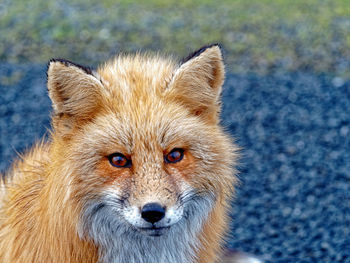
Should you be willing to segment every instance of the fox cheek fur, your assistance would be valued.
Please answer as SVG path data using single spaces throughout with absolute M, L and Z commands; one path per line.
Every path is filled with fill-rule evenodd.
M 236 147 L 219 123 L 221 89 L 224 79 L 224 66 L 219 45 L 213 45 L 204 47 L 190 55 L 179 64 L 168 58 L 147 55 L 121 56 L 107 63 L 95 72 L 89 69 L 65 60 L 51 60 L 48 69 L 48 91 L 53 104 L 52 131 L 49 140 L 37 146 L 9 171 L 4 182 L 0 184 L 0 215 L 6 215 L 0 218 L 0 262 L 106 262 L 125 263 L 130 262 L 209 263 L 217 260 L 221 252 L 221 246 L 228 227 L 229 200 L 233 195 L 236 181 L 234 166 L 238 155 Z M 173 150 L 177 151 L 174 163 L 167 158 Z M 117 156 L 115 165 L 111 156 Z

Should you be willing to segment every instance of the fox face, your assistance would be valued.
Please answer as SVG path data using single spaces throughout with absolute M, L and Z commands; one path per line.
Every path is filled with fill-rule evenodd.
M 51 60 L 48 70 L 48 87 L 53 106 L 53 135 L 52 160 L 59 176 L 51 180 L 62 197 L 63 203 L 77 213 L 76 230 L 81 239 L 90 240 L 98 247 L 101 262 L 195 262 L 204 238 L 203 229 L 215 207 L 226 204 L 226 200 L 231 196 L 234 181 L 232 166 L 235 159 L 235 147 L 219 125 L 220 98 L 221 88 L 224 78 L 224 68 L 220 49 L 216 44 L 201 49 L 190 56 L 179 65 L 170 59 L 140 55 L 119 57 L 99 68 L 96 72 L 65 60 Z

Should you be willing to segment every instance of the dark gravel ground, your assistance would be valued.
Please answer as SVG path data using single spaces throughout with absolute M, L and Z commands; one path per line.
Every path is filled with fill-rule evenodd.
M 298 72 L 261 76 L 250 74 L 228 76 L 223 96 L 224 104 L 223 117 L 225 125 L 236 138 L 239 145 L 243 147 L 240 171 L 241 185 L 238 190 L 237 198 L 233 205 L 232 237 L 228 241 L 228 247 L 252 253 L 258 255 L 267 262 L 350 262 L 350 113 L 350 83 L 334 76 Z M 50 103 L 45 87 L 46 67 L 42 65 L 22 65 L 0 64 L 0 142 L 0 170 L 4 170 L 15 156 L 17 151 L 21 152 L 44 134 L 49 126 Z

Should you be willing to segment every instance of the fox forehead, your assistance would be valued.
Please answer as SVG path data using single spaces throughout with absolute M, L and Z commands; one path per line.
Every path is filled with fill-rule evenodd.
M 170 80 L 176 69 L 176 64 L 170 59 L 166 59 L 156 56 L 134 55 L 136 56 L 121 56 L 107 63 L 97 70 L 103 84 L 103 89 L 101 89 L 102 100 L 100 112 L 96 117 L 91 128 L 92 134 L 96 134 L 96 131 L 100 131 L 99 137 L 109 139 L 116 144 L 126 148 L 127 153 L 131 152 L 132 148 L 136 147 L 135 142 L 143 143 L 145 147 L 154 147 L 156 145 L 163 149 L 170 147 L 175 141 L 178 147 L 186 134 L 186 125 L 190 128 L 193 126 L 195 117 L 190 114 L 186 107 L 182 107 L 173 101 L 172 97 L 167 95 L 165 91 Z
M 205 147 L 204 134 L 210 133 L 210 129 L 180 108 L 159 102 L 157 106 L 148 105 L 143 108 L 133 108 L 132 102 L 118 109 L 110 109 L 98 115 L 93 122 L 89 123 L 83 131 L 85 135 L 84 140 L 89 145 L 94 145 L 102 150 L 104 155 L 112 153 L 119 150 L 126 154 L 132 154 L 136 151 L 144 151 L 158 153 L 178 147 L 185 148 L 195 147 L 198 144 L 201 148 Z
M 110 96 L 117 98 L 120 100 L 134 98 L 147 98 L 151 96 L 159 95 L 163 92 L 170 80 L 176 68 L 176 63 L 170 58 L 166 58 L 159 56 L 144 55 L 136 54 L 138 55 L 119 56 L 99 68 L 98 72 L 103 82 L 105 87 L 108 91 Z

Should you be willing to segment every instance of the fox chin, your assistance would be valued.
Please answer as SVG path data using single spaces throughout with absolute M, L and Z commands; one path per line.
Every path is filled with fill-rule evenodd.
M 154 263 L 158 262 L 181 263 L 213 263 L 220 259 L 223 241 L 228 231 L 230 202 L 237 181 L 235 167 L 238 155 L 238 148 L 220 124 L 221 93 L 225 72 L 221 49 L 218 43 L 203 47 L 179 62 L 171 58 L 148 54 L 120 55 L 99 67 L 96 71 L 67 60 L 53 59 L 48 63 L 47 80 L 48 93 L 52 102 L 52 129 L 48 138 L 38 143 L 20 159 L 16 161 L 0 182 L 0 262 L 90 262 L 113 263 Z

